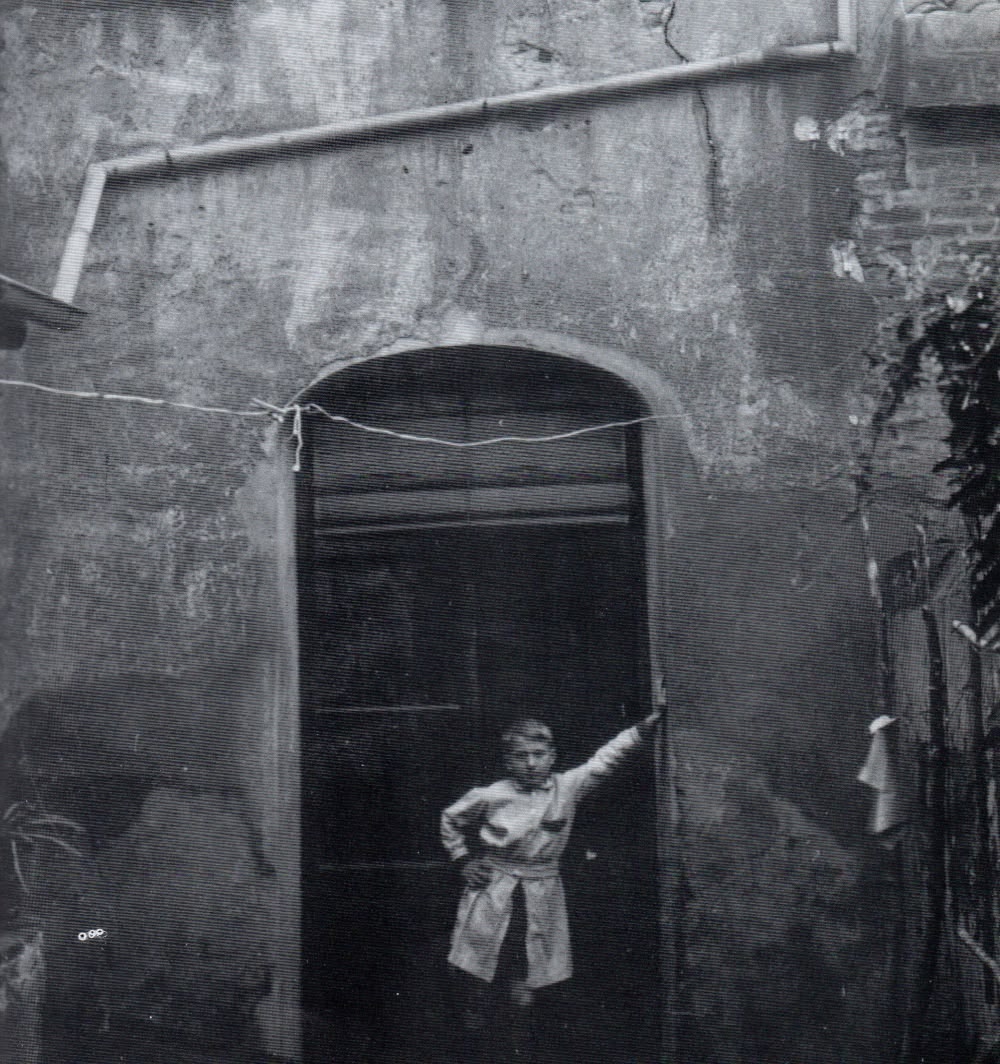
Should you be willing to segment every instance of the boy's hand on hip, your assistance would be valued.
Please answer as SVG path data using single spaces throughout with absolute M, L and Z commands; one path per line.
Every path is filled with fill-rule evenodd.
M 492 879 L 492 868 L 481 858 L 473 858 L 466 861 L 462 867 L 460 873 L 466 885 L 472 889 L 480 889 L 488 885 Z

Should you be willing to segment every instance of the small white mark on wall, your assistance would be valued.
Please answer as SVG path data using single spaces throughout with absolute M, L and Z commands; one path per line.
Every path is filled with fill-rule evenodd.
M 793 131 L 796 139 L 805 142 L 818 142 L 821 138 L 821 133 L 818 121 L 813 116 L 800 116 L 795 122 Z
M 831 245 L 830 250 L 834 273 L 839 278 L 849 278 L 860 283 L 864 283 L 865 279 L 864 271 L 857 254 L 857 246 L 853 240 L 840 240 Z

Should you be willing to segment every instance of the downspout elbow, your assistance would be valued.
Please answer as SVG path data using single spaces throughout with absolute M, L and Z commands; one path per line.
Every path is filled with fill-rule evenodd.
M 74 220 L 62 257 L 53 291 L 53 297 L 67 303 L 73 303 L 76 291 L 82 271 L 91 235 L 94 228 L 108 174 L 104 164 L 94 163 L 87 167 L 83 189 Z
M 834 43 L 835 54 L 845 57 L 856 57 L 859 53 L 859 38 L 857 12 L 857 0 L 837 0 L 837 39 Z

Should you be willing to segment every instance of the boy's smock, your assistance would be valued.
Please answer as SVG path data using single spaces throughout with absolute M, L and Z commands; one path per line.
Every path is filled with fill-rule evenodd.
M 566 846 L 578 802 L 617 767 L 624 757 L 642 742 L 640 730 L 633 725 L 598 750 L 586 763 L 561 773 L 554 773 L 543 786 L 529 789 L 509 779 L 471 790 L 442 812 L 441 839 L 453 860 L 470 856 L 469 841 L 473 840 L 473 856 L 482 858 L 492 869 L 492 881 L 482 889 L 466 886 L 460 900 L 448 961 L 453 965 L 482 980 L 493 981 L 500 951 L 511 919 L 515 886 L 523 884 L 527 921 L 527 987 L 538 988 L 559 982 L 572 976 L 572 961 L 565 898 L 558 862 Z

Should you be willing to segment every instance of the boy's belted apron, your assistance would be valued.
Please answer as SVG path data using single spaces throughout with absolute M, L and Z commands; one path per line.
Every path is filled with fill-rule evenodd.
M 461 898 L 452 940 L 451 963 L 484 980 L 493 981 L 501 948 L 511 919 L 513 893 L 519 882 L 524 890 L 527 918 L 526 952 L 527 956 L 527 986 L 540 987 L 569 978 L 573 974 L 565 898 L 558 862 L 513 861 L 490 855 L 484 859 L 494 872 L 491 882 L 479 890 L 467 889 Z

